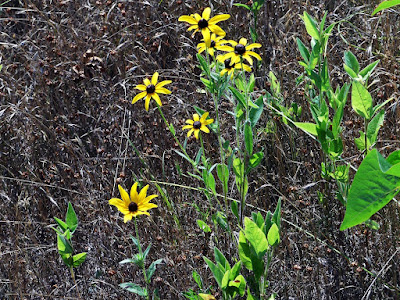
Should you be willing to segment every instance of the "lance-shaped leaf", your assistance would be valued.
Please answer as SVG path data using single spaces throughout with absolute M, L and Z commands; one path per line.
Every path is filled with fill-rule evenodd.
M 353 81 L 352 88 L 351 98 L 352 102 L 352 106 L 356 113 L 368 120 L 370 120 L 372 116 L 373 111 L 372 107 L 373 103 L 372 97 L 368 91 L 361 83 L 357 81 Z

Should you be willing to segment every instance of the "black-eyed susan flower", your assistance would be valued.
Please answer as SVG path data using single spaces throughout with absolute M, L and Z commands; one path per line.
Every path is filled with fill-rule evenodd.
M 238 63 L 234 64 L 231 63 L 231 59 L 227 59 L 223 61 L 224 65 L 224 69 L 220 72 L 221 77 L 222 76 L 226 74 L 232 78 L 235 70 L 243 69 L 248 72 L 251 72 L 251 67 L 246 64 L 242 63 Z M 219 60 L 221 56 L 220 55 L 217 59 Z
M 190 137 L 193 132 L 197 140 L 199 137 L 200 130 L 206 133 L 208 133 L 211 131 L 205 126 L 209 125 L 214 122 L 214 119 L 207 119 L 207 118 L 209 114 L 210 113 L 206 112 L 200 118 L 198 114 L 193 114 L 193 119 L 189 119 L 185 121 L 188 125 L 183 126 L 183 130 L 188 129 L 187 137 Z
M 144 79 L 143 84 L 139 84 L 134 88 L 142 91 L 133 98 L 132 104 L 136 103 L 139 99 L 145 98 L 145 108 L 148 112 L 149 108 L 150 99 L 152 98 L 156 101 L 159 106 L 162 106 L 162 103 L 158 94 L 171 94 L 171 91 L 163 87 L 173 81 L 167 80 L 157 83 L 158 81 L 159 74 L 160 73 L 156 72 L 152 75 L 151 82 L 148 78 Z
M 197 45 L 198 51 L 198 53 L 201 53 L 205 51 L 206 50 L 212 56 L 214 56 L 215 50 L 221 50 L 221 46 L 222 46 L 228 42 L 225 39 L 224 41 L 222 36 L 218 36 L 214 33 L 212 33 L 211 36 L 210 41 L 211 39 L 210 45 L 208 48 L 205 42 L 200 43 Z
M 197 13 L 189 16 L 185 15 L 179 17 L 178 21 L 188 22 L 191 26 L 188 29 L 188 31 L 195 30 L 193 34 L 197 32 L 197 31 L 201 31 L 202 34 L 207 47 L 210 47 L 211 43 L 211 31 L 217 35 L 225 37 L 226 33 L 215 23 L 226 20 L 230 18 L 230 14 L 221 14 L 214 17 L 210 19 L 211 12 L 211 8 L 207 6 L 204 10 L 201 16 Z
M 262 44 L 256 43 L 255 43 L 247 45 L 247 39 L 243 38 L 241 38 L 238 43 L 234 41 L 230 40 L 229 43 L 233 46 L 226 46 L 228 45 L 221 46 L 221 50 L 229 52 L 224 55 L 223 56 L 222 61 L 225 61 L 227 59 L 231 59 L 232 65 L 233 63 L 235 64 L 240 62 L 241 58 L 247 60 L 250 65 L 254 64 L 253 63 L 253 60 L 251 56 L 255 57 L 256 59 L 261 60 L 261 59 L 260 55 L 252 51 L 251 50 L 255 48 L 260 48 Z
M 146 196 L 149 185 L 147 185 L 137 194 L 137 189 L 138 183 L 136 182 L 132 187 L 130 191 L 130 196 L 119 184 L 118 186 L 120 194 L 122 199 L 117 198 L 113 198 L 109 200 L 109 204 L 117 207 L 120 212 L 124 215 L 124 221 L 125 223 L 131 220 L 132 218 L 142 214 L 149 215 L 148 210 L 157 207 L 157 205 L 153 203 L 148 203 L 158 195 L 152 195 Z

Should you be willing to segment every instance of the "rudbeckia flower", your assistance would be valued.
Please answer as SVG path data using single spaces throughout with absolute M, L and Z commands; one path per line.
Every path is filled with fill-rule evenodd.
M 206 126 L 214 122 L 214 119 L 207 119 L 207 118 L 209 114 L 210 113 L 206 112 L 200 118 L 198 114 L 193 114 L 193 120 L 189 119 L 185 122 L 190 125 L 185 125 L 182 130 L 189 129 L 190 129 L 187 134 L 187 137 L 190 137 L 193 132 L 197 140 L 199 138 L 199 134 L 200 130 L 206 133 L 208 133 L 211 131 Z
M 224 64 L 224 68 L 220 73 L 221 76 L 225 75 L 226 73 L 232 78 L 234 74 L 234 71 L 237 70 L 242 69 L 242 65 L 243 67 L 243 69 L 248 72 L 251 72 L 251 67 L 246 64 L 242 63 L 244 64 L 239 63 L 233 64 L 231 63 L 231 59 L 227 59 L 223 62 Z M 220 56 L 216 59 L 220 60 Z
M 128 194 L 120 185 L 118 185 L 119 191 L 122 199 L 117 198 L 113 198 L 109 200 L 109 204 L 117 207 L 120 212 L 124 214 L 124 221 L 125 223 L 129 221 L 134 217 L 144 214 L 146 215 L 150 215 L 147 211 L 152 208 L 157 208 L 157 204 L 148 203 L 158 195 L 154 195 L 146 196 L 149 185 L 146 185 L 138 194 L 137 189 L 138 183 L 136 182 L 132 187 L 130 191 L 130 197 Z
M 210 45 L 208 48 L 205 42 L 200 43 L 197 45 L 198 51 L 198 53 L 201 53 L 207 49 L 207 52 L 212 56 L 214 56 L 215 50 L 221 50 L 221 46 L 228 42 L 225 39 L 224 41 L 222 36 L 216 36 L 215 32 L 214 34 L 213 32 L 210 39 L 211 40 Z
M 210 33 L 212 32 L 220 36 L 225 36 L 226 34 L 216 23 L 226 20 L 230 18 L 230 14 L 223 14 L 215 16 L 210 19 L 211 12 L 211 8 L 207 6 L 204 10 L 201 17 L 199 14 L 189 15 L 191 16 L 185 15 L 179 17 L 178 21 L 188 22 L 191 26 L 188 29 L 188 31 L 195 30 L 193 34 L 200 30 L 202 34 L 207 47 L 210 47 L 211 43 L 211 38 Z
M 260 55 L 250 50 L 261 47 L 261 44 L 257 43 L 255 43 L 247 45 L 247 39 L 243 38 L 241 38 L 238 43 L 234 41 L 229 41 L 229 43 L 233 46 L 221 46 L 221 50 L 229 52 L 227 54 L 223 55 L 223 56 L 220 61 L 222 60 L 223 61 L 227 59 L 231 59 L 232 63 L 239 63 L 241 59 L 241 57 L 246 60 L 247 60 L 250 65 L 254 64 L 253 63 L 253 59 L 250 57 L 252 56 L 259 60 L 261 60 L 261 59 Z
M 142 82 L 145 84 L 139 84 L 134 88 L 142 91 L 133 98 L 132 104 L 136 103 L 139 99 L 145 98 L 145 108 L 147 112 L 149 108 L 150 99 L 152 98 L 156 101 L 159 106 L 162 106 L 162 103 L 158 94 L 172 94 L 168 89 L 164 88 L 165 85 L 171 83 L 171 80 L 167 80 L 157 83 L 159 74 L 160 73 L 156 72 L 152 75 L 151 81 L 147 78 Z

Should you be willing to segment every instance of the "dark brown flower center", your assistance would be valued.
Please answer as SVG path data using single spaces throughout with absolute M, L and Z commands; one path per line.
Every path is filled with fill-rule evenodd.
M 196 129 L 200 129 L 202 124 L 201 123 L 200 121 L 195 121 L 193 124 L 193 128 Z
M 208 21 L 202 18 L 202 19 L 198 21 L 198 26 L 200 29 L 204 29 L 204 28 L 208 27 Z
M 155 86 L 152 84 L 151 84 L 146 87 L 146 91 L 149 95 L 150 94 L 155 92 Z
M 245 46 L 241 44 L 237 44 L 234 49 L 235 54 L 242 55 L 246 52 Z
M 214 48 L 216 44 L 214 40 L 211 40 L 210 48 Z
M 233 68 L 233 65 L 231 65 L 231 61 L 232 60 L 228 59 L 224 61 L 225 68 L 230 70 L 231 69 Z
M 138 209 L 138 207 L 137 203 L 133 202 L 131 202 L 128 207 L 129 211 L 132 212 L 136 212 Z

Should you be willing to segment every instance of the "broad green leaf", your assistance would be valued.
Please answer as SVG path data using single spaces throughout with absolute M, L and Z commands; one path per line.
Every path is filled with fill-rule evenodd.
M 254 91 L 255 81 L 254 73 L 252 73 L 249 79 L 248 88 L 248 92 L 251 93 Z
M 241 268 L 241 264 L 242 264 L 240 260 L 232 267 L 232 268 L 230 272 L 229 280 L 234 280 L 239 274 Z
M 352 86 L 351 101 L 352 99 L 352 106 L 356 113 L 368 120 L 372 117 L 372 107 L 373 101 L 371 96 L 367 89 L 359 82 L 357 81 L 353 81 Z
M 354 139 L 356 146 L 360 151 L 364 151 L 368 146 L 368 149 L 371 145 L 370 144 L 366 145 L 365 144 L 365 133 L 363 131 L 359 131 L 360 135 L 360 137 Z M 367 143 L 369 143 L 369 141 L 367 138 Z
M 75 212 L 71 203 L 70 201 L 68 204 L 68 207 L 66 215 L 66 223 L 68 226 L 72 234 L 75 231 L 78 225 L 78 220 Z
M 380 61 L 381 60 L 378 60 L 374 62 L 365 67 L 364 69 L 359 72 L 359 73 L 363 78 L 364 81 L 368 80 L 367 79 L 371 74 L 377 65 Z
M 63 221 L 62 220 L 57 218 L 58 217 L 53 217 L 57 223 L 60 227 L 63 233 L 68 229 L 68 225 Z
M 307 48 L 299 38 L 296 38 L 296 43 L 297 41 L 298 48 L 302 57 L 305 61 L 308 64 L 310 56 L 309 50 Z
M 231 204 L 231 210 L 234 215 L 237 219 L 238 221 L 239 219 L 238 206 L 238 202 L 234 201 L 232 201 Z
M 198 60 L 203 71 L 207 73 L 205 74 L 210 74 L 210 70 L 208 65 L 206 61 L 202 55 L 198 53 L 196 56 L 197 56 Z
M 255 153 L 251 156 L 249 160 L 249 164 L 252 169 L 256 167 L 260 164 L 262 160 L 264 155 L 262 151 Z
M 253 135 L 252 128 L 250 122 L 246 122 L 244 128 L 245 146 L 246 150 L 250 157 L 253 153 Z
M 256 100 L 255 104 L 259 107 L 257 108 L 251 108 L 249 113 L 249 117 L 251 124 L 252 127 L 254 128 L 260 118 L 263 111 L 264 105 L 263 100 L 263 96 L 261 96 Z
M 226 270 L 223 277 L 221 284 L 221 289 L 224 290 L 225 290 L 228 285 L 229 281 L 230 270 Z
M 373 109 L 373 114 L 374 114 L 387 104 L 389 102 L 395 99 L 396 98 L 390 98 L 386 100 L 382 103 L 375 105 Z
M 203 282 L 201 277 L 199 273 L 195 270 L 192 271 L 192 276 L 199 288 L 201 291 L 203 288 Z
M 268 233 L 267 237 L 269 245 L 273 246 L 277 245 L 280 241 L 279 231 L 278 227 L 274 222 L 268 232 Z
M 216 186 L 215 179 L 212 173 L 206 173 L 208 174 L 207 187 L 212 191 L 215 196 L 216 194 Z
M 218 211 L 214 216 L 213 214 L 213 220 L 217 225 L 218 223 L 219 227 L 223 229 L 224 231 L 229 232 L 230 230 L 228 221 L 226 217 L 222 212 Z
M 275 75 L 272 71 L 270 71 L 268 77 L 269 75 L 269 79 L 271 90 L 272 91 L 274 96 L 276 96 L 280 94 L 280 84 Z
M 74 253 L 73 252 L 73 248 L 69 241 L 66 239 L 64 235 L 59 235 L 58 233 L 57 238 L 57 244 L 59 253 L 65 255 Z
M 151 263 L 151 264 L 146 271 L 147 279 L 150 283 L 150 280 L 154 273 L 156 269 L 156 267 L 157 265 L 162 263 L 163 261 L 163 259 L 159 259 L 155 261 Z
M 390 8 L 396 6 L 400 4 L 400 0 L 387 0 L 389 1 L 384 1 L 379 4 L 378 6 L 373 12 L 371 16 L 373 16 L 377 13 L 385 9 Z
M 373 145 L 376 141 L 379 130 L 383 124 L 385 115 L 385 111 L 383 110 L 382 110 L 377 114 L 376 114 L 374 118 L 369 122 L 367 129 L 367 136 L 370 145 Z
M 263 256 L 268 249 L 269 247 L 267 239 L 264 233 L 250 218 L 246 217 L 244 221 L 245 226 L 244 231 L 246 239 L 250 242 L 251 245 L 254 249 L 256 253 L 259 258 L 263 257 Z
M 69 267 L 72 267 L 73 265 L 73 259 L 72 254 L 61 254 L 60 252 L 60 255 L 65 264 Z
M 387 158 L 387 162 L 388 162 L 393 165 L 395 165 L 400 162 L 400 150 L 399 150 L 392 152 Z
M 295 126 L 315 136 L 319 136 L 318 135 L 316 127 L 316 124 L 312 123 L 304 122 L 294 122 Z
M 201 230 L 206 233 L 211 232 L 211 229 L 208 224 L 207 224 L 203 221 L 198 219 L 197 222 L 198 225 Z
M 247 290 L 247 296 L 246 300 L 256 300 L 252 295 L 249 288 Z
M 239 235 L 239 239 L 238 250 L 240 260 L 247 269 L 251 271 L 253 270 L 253 267 L 251 259 L 251 253 L 250 248 L 247 242 L 243 231 L 240 231 Z
M 224 193 L 225 195 L 228 191 L 229 172 L 228 166 L 224 164 L 218 164 L 217 167 L 217 175 L 222 184 Z
M 345 71 L 347 72 L 350 77 L 354 79 L 357 78 L 357 75 L 348 65 L 344 64 L 343 66 Z
M 77 254 L 73 256 L 73 265 L 74 267 L 78 267 L 80 265 L 85 261 L 87 254 L 86 252 L 82 252 L 82 253 Z
M 349 191 L 347 201 L 345 217 L 339 230 L 344 230 L 362 223 L 369 219 L 374 214 L 386 205 L 400 190 L 400 177 L 389 175 L 392 168 L 397 166 L 400 172 L 400 164 L 395 165 L 393 166 L 383 158 L 383 157 L 376 149 L 372 149 L 364 159 L 359 167 Z
M 203 258 L 206 263 L 212 272 L 215 279 L 219 287 L 220 286 L 221 288 L 222 281 L 224 274 L 220 269 L 220 268 L 215 265 L 212 261 L 207 258 L 208 257 L 203 256 Z
M 226 258 L 220 250 L 216 247 L 214 247 L 214 255 L 216 262 L 217 263 L 221 265 L 225 270 L 230 270 L 231 268 L 229 264 L 229 263 Z
M 240 296 L 243 296 L 245 294 L 246 288 L 246 282 L 245 278 L 241 275 L 238 275 L 235 279 L 229 282 L 229 286 L 234 287 L 235 287 L 238 289 Z
M 346 65 L 351 68 L 351 69 L 354 73 L 358 75 L 360 68 L 359 63 L 355 55 L 350 51 L 345 51 L 344 57 L 345 65 Z
M 319 41 L 320 37 L 319 32 L 316 21 L 305 11 L 304 12 L 302 20 L 303 18 L 303 20 L 308 34 L 316 40 Z
M 127 283 L 123 283 L 119 284 L 120 287 L 128 291 L 136 294 L 143 297 L 147 297 L 148 293 L 147 289 L 140 286 L 132 282 L 125 282 Z
M 244 95 L 237 90 L 233 87 L 229 87 L 229 88 L 234 96 L 238 101 L 240 103 L 241 107 L 245 108 L 247 107 L 246 102 Z

